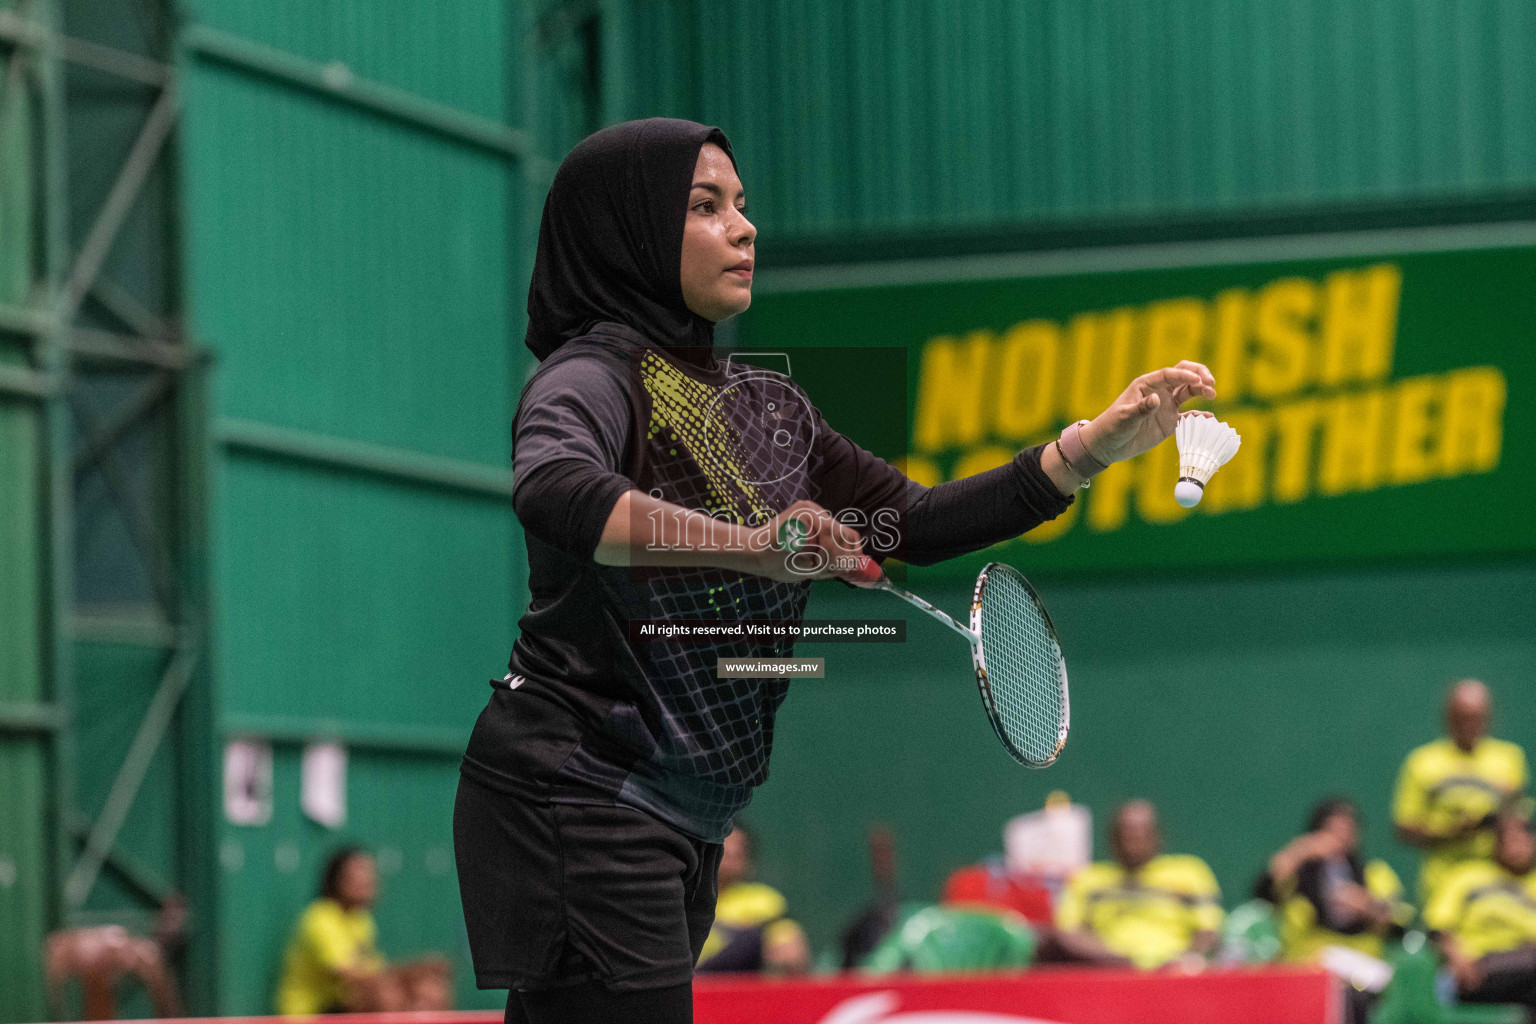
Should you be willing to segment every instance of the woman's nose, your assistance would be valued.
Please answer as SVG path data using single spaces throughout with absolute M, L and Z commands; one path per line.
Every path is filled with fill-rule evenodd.
M 736 244 L 750 244 L 755 240 L 756 228 L 744 214 L 740 214 L 740 222 L 735 233 Z

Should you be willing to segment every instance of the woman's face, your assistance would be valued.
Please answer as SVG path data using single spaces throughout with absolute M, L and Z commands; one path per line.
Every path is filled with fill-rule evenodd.
M 376 868 L 372 857 L 364 854 L 359 854 L 348 858 L 338 875 L 337 886 L 340 902 L 349 907 L 371 907 L 377 898 L 378 886 Z
M 696 163 L 683 236 L 681 266 L 681 287 L 688 310 L 715 323 L 746 310 L 750 304 L 755 228 L 746 217 L 744 191 L 731 160 L 719 146 L 711 143 L 702 146 Z
M 1353 812 L 1345 810 L 1340 810 L 1330 815 L 1324 822 L 1320 831 L 1326 832 L 1336 837 L 1345 853 L 1355 853 L 1359 843 L 1359 830 L 1358 821 Z

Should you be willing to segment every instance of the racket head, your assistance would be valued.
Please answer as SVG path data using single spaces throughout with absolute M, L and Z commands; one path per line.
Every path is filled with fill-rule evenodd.
M 1027 767 L 1044 768 L 1055 761 L 1064 747 L 1069 730 L 1070 712 L 1067 675 L 1056 630 L 1037 592 L 1022 574 L 1006 564 L 993 562 L 982 569 L 975 586 L 969 624 L 977 639 L 971 650 L 978 686 L 991 725 L 1011 757 Z

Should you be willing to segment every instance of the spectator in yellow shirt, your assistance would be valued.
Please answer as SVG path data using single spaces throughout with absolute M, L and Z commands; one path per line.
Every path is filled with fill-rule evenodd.
M 806 974 L 810 966 L 809 946 L 802 928 L 787 916 L 787 900 L 774 888 L 751 880 L 754 872 L 753 834 L 742 822 L 736 822 L 724 841 L 717 876 L 718 894 L 715 919 L 703 946 L 696 969 L 697 973 L 740 972 L 763 972 L 782 975 Z
M 1255 894 L 1275 905 L 1284 960 L 1295 963 L 1329 964 L 1328 949 L 1342 947 L 1381 961 L 1386 937 L 1400 933 L 1414 917 L 1414 908 L 1402 901 L 1403 887 L 1396 873 L 1382 860 L 1365 862 L 1361 856 L 1359 810 L 1351 799 L 1331 796 L 1314 807 L 1304 831 L 1273 856 Z M 1345 1021 L 1355 1024 L 1368 1020 L 1378 992 L 1356 984 L 1359 968 L 1349 961 L 1335 962 L 1332 967 L 1345 981 Z
M 1393 817 L 1401 840 L 1424 851 L 1419 880 L 1419 898 L 1425 906 L 1433 899 L 1441 879 L 1452 868 L 1464 861 L 1490 858 L 1493 846 L 1492 823 L 1497 811 L 1523 794 L 1529 780 L 1525 752 L 1515 744 L 1487 737 L 1492 701 L 1487 687 L 1476 679 L 1456 682 L 1448 696 L 1445 713 L 1448 736 L 1411 751 L 1400 771 L 1393 802 Z
M 1495 851 L 1492 861 L 1468 861 L 1449 868 L 1424 916 L 1455 979 L 1460 999 L 1470 1002 L 1518 1002 L 1536 1011 L 1536 842 L 1525 819 L 1517 811 L 1507 810 L 1497 816 Z
M 376 867 L 372 856 L 358 847 L 345 847 L 332 855 L 323 872 L 320 897 L 302 913 L 288 946 L 277 998 L 277 1011 L 284 1015 L 308 1015 L 357 1009 L 359 989 L 376 987 L 368 983 L 381 976 L 386 963 L 376 948 L 376 927 L 370 911 L 378 892 Z M 391 1004 L 378 1009 L 399 1009 Z
M 1207 865 L 1197 857 L 1161 854 L 1162 842 L 1155 809 L 1149 801 L 1135 800 L 1120 806 L 1110 826 L 1110 840 L 1116 861 L 1090 864 L 1075 874 L 1059 899 L 1056 913 L 1057 943 L 1069 960 L 1150 969 L 1176 963 L 1192 968 L 1200 966 L 1214 946 L 1223 917 L 1217 881 Z
M 1383 954 L 1383 939 L 1412 921 L 1413 908 L 1402 901 L 1403 887 L 1395 872 L 1382 860 L 1364 861 L 1359 850 L 1359 811 L 1352 800 L 1336 796 L 1322 801 L 1311 813 L 1307 830 L 1271 857 L 1267 874 L 1260 887 L 1260 895 L 1274 904 L 1278 911 L 1284 959 L 1291 962 L 1316 963 L 1324 947 L 1341 945 L 1380 959 Z

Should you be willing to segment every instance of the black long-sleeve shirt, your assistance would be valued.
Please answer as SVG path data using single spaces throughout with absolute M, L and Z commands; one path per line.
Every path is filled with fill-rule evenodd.
M 810 585 L 706 568 L 633 569 L 598 565 L 591 558 L 617 499 L 630 488 L 738 523 L 761 524 L 799 499 L 813 500 L 835 514 L 855 509 L 870 554 L 925 565 L 989 546 L 1053 518 L 1070 505 L 1040 468 L 1040 449 L 1025 450 L 1007 465 L 964 480 L 925 488 L 831 428 L 792 380 L 756 367 L 716 363 L 704 368 L 676 358 L 627 327 L 603 323 L 548 358 L 523 392 L 514 424 L 514 509 L 526 532 L 531 598 L 510 661 L 466 753 L 464 771 L 487 783 L 559 802 L 626 802 L 700 838 L 718 842 L 767 773 L 775 714 L 788 689 L 782 680 L 716 679 L 718 657 L 789 656 L 790 642 L 739 640 L 710 644 L 666 640 L 631 642 L 629 621 L 676 619 L 799 619 Z

